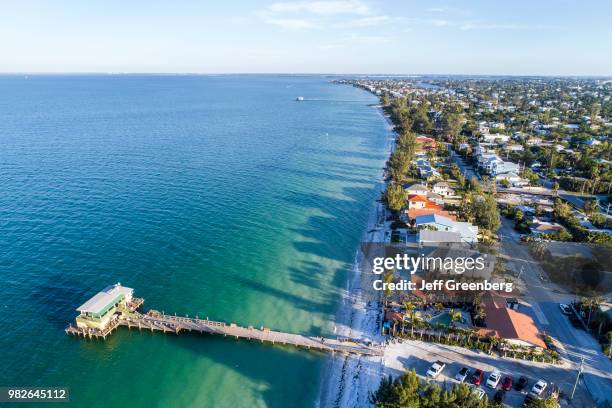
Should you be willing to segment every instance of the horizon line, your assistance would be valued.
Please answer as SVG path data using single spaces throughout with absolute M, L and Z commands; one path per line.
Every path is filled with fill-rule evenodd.
M 46 75 L 50 76 L 55 75 L 59 76 L 68 75 L 95 75 L 118 76 L 122 75 L 174 76 L 228 76 L 249 75 L 254 76 L 263 75 L 294 76 L 355 76 L 378 77 L 422 77 L 426 76 L 443 77 L 461 76 L 472 77 L 527 77 L 536 78 L 540 77 L 549 78 L 581 78 L 604 79 L 612 79 L 612 74 L 603 75 L 599 74 L 518 74 L 507 73 L 503 74 L 477 73 L 402 73 L 335 73 L 315 72 L 311 73 L 297 72 L 152 72 L 130 72 L 114 71 L 110 72 L 98 71 L 64 71 L 60 72 L 30 71 L 8 71 L 6 72 L 0 72 L 0 76 L 19 75 Z

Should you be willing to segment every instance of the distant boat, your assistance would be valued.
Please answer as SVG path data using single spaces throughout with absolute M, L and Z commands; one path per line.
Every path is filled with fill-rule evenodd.
M 304 101 L 304 97 L 302 96 L 298 96 L 296 99 L 296 101 Z

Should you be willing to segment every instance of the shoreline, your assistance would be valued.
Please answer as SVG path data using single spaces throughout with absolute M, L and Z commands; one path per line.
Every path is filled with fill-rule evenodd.
M 336 407 L 356 407 L 369 406 L 369 393 L 377 388 L 384 373 L 384 356 L 372 357 L 335 355 L 326 358 L 318 397 L 314 405 L 321 408 Z M 340 336 L 369 340 L 381 343 L 385 340 L 380 334 L 381 305 L 363 301 L 361 288 L 362 276 L 359 265 L 364 255 L 360 247 L 356 250 L 351 272 L 348 277 L 346 289 L 341 293 L 341 302 L 338 308 L 335 321 L 336 334 Z M 379 195 L 371 207 L 362 237 L 362 242 L 383 242 L 388 227 L 385 221 L 385 211 L 383 203 L 378 198 L 386 185 L 383 166 L 380 171 L 376 188 Z M 376 107 L 385 123 L 388 131 L 385 149 L 388 159 L 393 151 L 397 135 L 390 119 L 385 113 L 379 101 Z

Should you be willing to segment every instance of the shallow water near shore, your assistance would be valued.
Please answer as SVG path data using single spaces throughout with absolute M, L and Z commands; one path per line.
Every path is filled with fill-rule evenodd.
M 74 309 L 106 285 L 117 282 L 135 289 L 137 295 L 145 298 L 144 308 L 315 335 L 333 335 L 335 313 L 373 201 L 377 198 L 376 183 L 386 156 L 387 126 L 372 95 L 355 88 L 332 84 L 329 77 L 297 76 L 0 76 L 0 177 L 2 189 L 0 196 L 0 386 L 68 386 L 75 405 L 97 407 L 124 404 L 134 406 L 311 407 L 317 398 L 325 355 L 197 334 L 165 335 L 121 328 L 105 341 L 85 341 L 65 336 L 63 329 L 75 316 Z

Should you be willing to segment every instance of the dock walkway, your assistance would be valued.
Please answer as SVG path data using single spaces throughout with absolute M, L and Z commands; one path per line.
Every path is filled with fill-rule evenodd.
M 381 346 L 350 339 L 334 339 L 281 332 L 263 328 L 245 327 L 234 324 L 204 319 L 168 315 L 153 311 L 143 314 L 134 311 L 120 315 L 112 327 L 102 333 L 94 331 L 85 331 L 71 325 L 66 330 L 67 334 L 77 335 L 87 337 L 106 338 L 116 327 L 121 326 L 143 330 L 158 331 L 166 333 L 195 332 L 221 335 L 228 337 L 265 342 L 272 344 L 291 345 L 308 349 L 329 352 L 347 353 L 371 356 L 381 356 L 384 350 Z

